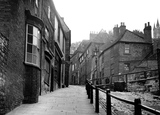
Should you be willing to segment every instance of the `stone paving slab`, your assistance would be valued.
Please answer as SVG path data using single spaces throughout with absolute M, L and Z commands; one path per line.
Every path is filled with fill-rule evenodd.
M 69 86 L 69 88 L 65 88 L 57 90 L 53 92 L 39 97 L 39 102 L 35 104 L 23 104 L 7 114 L 5 115 L 101 115 L 94 112 L 95 110 L 92 104 L 89 103 L 89 99 L 87 99 L 87 95 L 86 92 L 85 87 L 81 86 Z

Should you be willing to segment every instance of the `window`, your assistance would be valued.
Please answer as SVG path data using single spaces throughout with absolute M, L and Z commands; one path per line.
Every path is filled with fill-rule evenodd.
M 130 52 L 129 44 L 125 44 L 125 53 L 127 54 L 131 53 Z
M 62 32 L 60 28 L 60 26 L 58 26 L 58 43 L 60 43 L 60 35 Z
M 74 63 L 72 66 L 72 71 L 74 71 Z
M 35 0 L 35 3 L 38 8 L 38 0 Z
M 130 69 L 130 63 L 125 63 L 124 66 L 125 71 L 129 71 Z
M 111 75 L 114 75 L 114 69 L 111 69 Z
M 45 73 L 45 77 L 44 82 L 48 85 L 49 85 L 49 81 L 50 69 L 50 63 L 48 59 L 45 59 L 45 69 L 44 67 Z
M 48 5 L 48 17 L 50 20 L 51 14 L 50 5 L 49 7 Z
M 109 78 L 106 78 L 105 81 L 106 84 L 109 84 L 110 81 Z
M 87 49 L 87 54 L 89 54 L 89 51 Z
M 47 28 L 45 28 L 45 38 L 48 42 L 49 38 L 49 32 Z
M 65 38 L 63 36 L 63 42 L 62 49 L 65 54 Z
M 111 63 L 111 75 L 114 75 L 114 63 Z
M 38 15 L 38 0 L 35 0 L 35 14 Z
M 102 70 L 102 79 L 104 76 L 104 67 Z
M 25 62 L 31 64 L 35 65 L 39 67 L 40 65 L 40 32 L 38 28 L 31 25 L 27 25 L 26 38 L 26 55 Z
M 102 54 L 102 63 L 104 63 L 104 54 Z
M 77 64 L 75 62 L 75 70 L 77 68 Z

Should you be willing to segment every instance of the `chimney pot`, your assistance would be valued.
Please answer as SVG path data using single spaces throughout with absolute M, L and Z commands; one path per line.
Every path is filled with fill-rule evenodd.
M 147 24 L 145 22 L 145 27 L 147 27 Z
M 150 26 L 150 22 L 148 22 L 148 26 Z

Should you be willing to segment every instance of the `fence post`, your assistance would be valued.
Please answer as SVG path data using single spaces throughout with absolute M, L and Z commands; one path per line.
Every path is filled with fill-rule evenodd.
M 106 94 L 106 108 L 107 114 L 105 115 L 112 115 L 111 108 L 111 102 L 110 89 L 107 89 Z M 138 114 L 137 113 L 137 115 L 138 115 Z
M 87 81 L 86 86 L 87 96 L 88 94 L 88 86 L 89 86 Z
M 88 84 L 88 99 L 90 99 L 90 93 L 91 87 L 89 83 Z
M 158 74 L 159 86 L 159 94 L 160 92 L 160 49 L 158 47 L 157 50 L 157 57 L 158 69 Z
M 86 90 L 88 96 L 88 82 L 86 80 Z
M 95 112 L 98 113 L 99 113 L 99 91 L 97 86 L 96 85 L 95 92 Z
M 90 92 L 90 104 L 93 104 L 93 87 L 91 85 Z
M 140 107 L 141 101 L 139 97 L 138 99 L 136 99 L 134 100 L 135 106 L 135 111 L 134 115 L 142 115 L 141 112 L 141 105 Z

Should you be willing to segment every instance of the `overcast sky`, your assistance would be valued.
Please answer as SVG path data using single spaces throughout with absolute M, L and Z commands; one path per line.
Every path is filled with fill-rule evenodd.
M 64 20 L 70 29 L 71 31 L 71 42 L 73 43 L 78 41 L 82 41 L 84 39 L 89 39 L 89 35 L 91 31 L 99 32 L 102 29 L 106 30 L 107 32 L 113 29 L 113 28 L 116 24 L 120 25 L 121 22 L 125 22 L 126 28 L 132 31 L 133 30 L 137 29 L 138 30 L 143 31 L 144 27 L 144 23 L 150 22 L 153 29 L 153 24 L 157 22 L 157 18 L 158 19 L 160 20 L 160 0 L 53 0 L 55 6 L 61 17 L 64 17 Z

